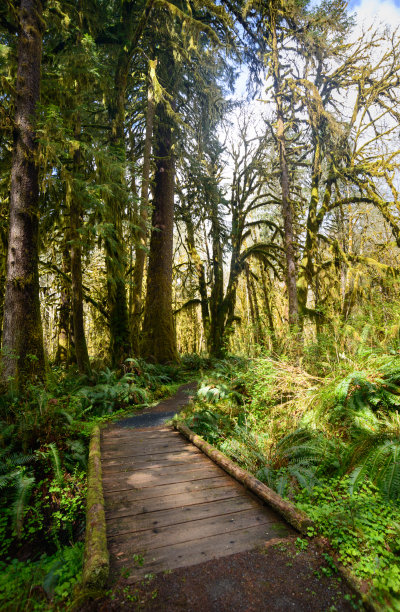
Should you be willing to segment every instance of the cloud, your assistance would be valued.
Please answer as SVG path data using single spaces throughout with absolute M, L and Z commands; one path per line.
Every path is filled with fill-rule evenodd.
M 400 0 L 354 0 L 349 3 L 349 8 L 350 12 L 355 12 L 357 16 L 357 26 L 368 26 L 372 24 L 379 25 L 380 23 L 391 26 L 393 29 L 400 25 Z

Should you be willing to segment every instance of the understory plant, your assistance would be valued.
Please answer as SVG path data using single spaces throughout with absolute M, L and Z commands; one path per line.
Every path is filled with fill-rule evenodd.
M 86 478 L 88 444 L 92 427 L 96 422 L 114 418 L 123 412 L 137 410 L 162 396 L 169 395 L 181 380 L 181 372 L 176 366 L 159 366 L 136 359 L 129 359 L 125 365 L 125 372 L 120 375 L 106 368 L 100 371 L 94 371 L 91 376 L 80 376 L 73 370 L 67 370 L 57 367 L 51 371 L 46 385 L 31 385 L 21 395 L 11 394 L 0 396 L 0 608 L 16 610 L 37 609 L 53 609 L 64 605 L 80 578 L 85 520 Z
M 217 369 L 202 381 L 194 407 L 183 415 L 190 427 L 272 488 L 307 511 L 315 522 L 319 533 L 328 537 L 341 562 L 349 566 L 360 579 L 368 581 L 373 596 L 385 607 L 400 609 L 400 566 L 399 562 L 400 496 L 400 358 L 397 354 L 375 354 L 369 350 L 338 360 L 337 366 L 318 373 L 315 368 L 309 373 L 302 364 L 295 365 L 284 359 L 274 359 L 267 355 L 232 365 L 230 374 L 221 379 Z

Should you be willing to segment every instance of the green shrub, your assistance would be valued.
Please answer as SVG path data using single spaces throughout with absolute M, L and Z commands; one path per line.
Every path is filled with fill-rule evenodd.
M 83 552 L 83 543 L 78 543 L 71 547 L 64 547 L 52 555 L 43 554 L 38 561 L 19 561 L 15 559 L 8 564 L 0 562 L 0 609 L 18 612 L 30 610 L 54 609 L 71 600 L 75 586 L 79 583 L 81 575 Z
M 374 594 L 382 600 L 389 594 L 393 606 L 396 599 L 400 600 L 400 509 L 391 503 L 387 503 L 372 484 L 365 483 L 351 495 L 349 478 L 344 478 L 326 480 L 311 490 L 304 489 L 297 495 L 296 502 L 314 521 L 319 531 L 328 538 L 333 547 L 337 551 L 340 562 L 352 569 L 359 578 L 371 581 Z M 399 609 L 399 601 L 394 609 Z

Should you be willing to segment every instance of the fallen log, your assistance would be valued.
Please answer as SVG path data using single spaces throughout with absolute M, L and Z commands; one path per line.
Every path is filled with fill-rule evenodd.
M 84 559 L 83 574 L 83 586 L 89 589 L 100 589 L 104 587 L 107 581 L 109 573 L 109 556 L 107 547 L 106 528 L 102 481 L 100 438 L 100 429 L 97 425 L 92 432 L 89 450 L 87 499 L 86 508 L 86 526 Z
M 284 499 L 274 491 L 245 470 L 226 457 L 226 456 L 197 435 L 181 422 L 175 421 L 173 426 L 189 440 L 229 474 L 264 501 L 272 508 L 285 518 L 287 522 L 300 532 L 306 535 L 308 528 L 315 526 L 313 521 L 304 513 L 299 510 L 292 504 Z

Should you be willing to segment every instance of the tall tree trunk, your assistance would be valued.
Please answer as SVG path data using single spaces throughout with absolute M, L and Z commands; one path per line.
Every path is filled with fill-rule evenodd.
M 149 259 L 147 275 L 147 287 L 141 350 L 141 355 L 145 358 L 158 362 L 163 363 L 177 360 L 176 335 L 174 325 L 172 309 L 172 275 L 173 241 L 174 197 L 174 184 L 175 172 L 172 148 L 173 142 L 173 135 L 172 122 L 163 103 L 158 103 L 156 110 L 154 145 L 154 153 L 156 161 L 156 170 L 154 180 L 154 192 L 152 224 Z
M 256 331 L 256 322 L 254 306 L 252 290 L 251 289 L 251 282 L 249 269 L 249 265 L 246 261 L 245 266 L 245 271 L 246 281 L 248 300 L 250 312 L 250 317 L 252 328 L 252 332 L 254 340 L 257 344 L 258 341 Z
M 40 93 L 40 78 L 43 22 L 42 17 L 42 5 L 40 0 L 20 0 L 18 39 L 18 67 L 17 72 L 13 153 L 11 176 L 10 205 L 10 223 L 8 249 L 7 278 L 4 310 L 2 379 L 16 389 L 23 388 L 26 383 L 36 379 L 43 380 L 45 376 L 45 363 L 39 297 L 38 253 L 39 207 L 38 167 L 35 158 L 36 150 L 35 133 L 33 124 Z
M 132 58 L 148 21 L 154 4 L 154 0 L 147 0 L 143 9 L 141 16 L 137 19 L 137 3 L 131 0 L 121 3 L 122 12 L 120 34 L 123 41 L 120 48 L 114 78 L 114 88 L 108 103 L 108 113 L 111 126 L 111 135 L 110 144 L 116 160 L 120 162 L 120 171 L 116 171 L 112 177 L 112 182 L 114 186 L 113 193 L 106 203 L 106 211 L 105 220 L 109 227 L 109 234 L 105 241 L 110 335 L 110 347 L 111 359 L 113 367 L 119 367 L 131 353 L 131 339 L 126 291 L 125 274 L 126 263 L 125 258 L 125 251 L 122 233 L 122 224 L 123 214 L 127 204 L 126 198 L 127 194 L 124 169 L 126 154 L 124 135 L 125 107 L 127 82 Z
M 126 266 L 124 245 L 122 233 L 122 217 L 127 204 L 126 199 L 127 195 L 124 169 L 126 156 L 124 134 L 125 104 L 126 87 L 130 58 L 125 49 L 121 49 L 116 69 L 114 81 L 114 90 L 108 105 L 108 112 L 111 125 L 111 134 L 110 145 L 119 169 L 114 170 L 111 178 L 113 185 L 113 193 L 107 198 L 105 215 L 105 219 L 108 225 L 108 234 L 105 240 L 107 280 L 107 298 L 109 313 L 110 339 L 110 348 L 112 367 L 119 367 L 129 355 L 131 350 L 130 341 L 129 322 L 125 278 L 125 270 Z
M 210 298 L 210 318 L 209 335 L 207 340 L 208 348 L 210 355 L 217 358 L 224 357 L 226 350 L 224 343 L 225 322 L 224 301 L 223 272 L 223 255 L 221 241 L 221 228 L 220 221 L 218 217 L 218 205 L 214 201 L 212 209 L 211 225 L 212 241 L 212 259 L 213 281 Z
M 262 284 L 263 293 L 264 295 L 265 311 L 267 315 L 269 329 L 271 341 L 271 347 L 273 352 L 277 352 L 278 346 L 272 310 L 270 298 L 268 291 L 265 272 L 261 263 L 259 265 Z
M 82 212 L 81 199 L 73 183 L 70 180 L 67 184 L 67 203 L 69 207 L 70 217 L 70 244 L 71 272 L 71 288 L 74 342 L 76 359 L 78 367 L 80 373 L 90 374 L 91 370 L 84 327 L 83 306 L 82 272 L 81 251 L 81 240 L 80 233 Z M 78 174 L 81 163 L 79 148 L 73 153 L 73 158 L 74 178 Z M 75 138 L 78 139 L 80 130 L 79 122 L 77 120 L 75 131 Z
M 149 67 L 148 88 L 148 99 L 147 106 L 145 139 L 143 155 L 142 183 L 141 188 L 140 208 L 138 222 L 138 231 L 136 239 L 135 261 L 133 275 L 133 309 L 131 327 L 131 337 L 132 347 L 134 354 L 139 354 L 139 344 L 140 322 L 143 307 L 142 300 L 144 269 L 146 256 L 147 236 L 147 226 L 149 203 L 150 169 L 153 128 L 155 112 L 154 91 L 153 84 L 155 76 L 156 60 L 150 63 Z
M 2 344 L 3 321 L 4 317 L 4 307 L 5 293 L 7 273 L 7 261 L 8 239 L 6 228 L 0 228 L 0 326 L 1 324 L 0 333 L 0 347 Z M 7 213 L 5 210 L 3 218 L 7 218 L 8 214 L 8 204 L 7 207 Z M 4 208 L 7 206 L 3 203 Z
M 195 242 L 193 221 L 189 209 L 185 217 L 185 221 L 187 232 L 187 240 L 188 250 L 193 262 L 194 263 L 198 279 L 198 287 L 200 295 L 203 330 L 205 337 L 208 338 L 209 336 L 210 321 L 209 304 L 207 292 L 207 286 L 206 281 L 205 268 L 203 263 L 196 248 Z
M 68 242 L 69 240 L 69 229 L 64 227 L 64 244 L 62 252 L 62 270 L 65 275 L 60 278 L 61 283 L 59 315 L 58 322 L 58 332 L 57 349 L 55 357 L 55 364 L 60 364 L 69 365 L 72 361 L 73 346 L 71 334 L 71 286 L 66 277 L 70 277 L 71 271 L 71 261 Z
M 276 24 L 274 11 L 273 10 L 270 21 L 272 48 L 272 70 L 274 94 L 277 114 L 276 137 L 278 146 L 281 180 L 282 204 L 282 212 L 284 224 L 284 245 L 286 261 L 286 280 L 288 296 L 288 309 L 289 325 L 292 330 L 299 324 L 297 291 L 296 278 L 296 263 L 294 251 L 293 213 L 290 198 L 290 180 L 287 159 L 283 104 L 282 95 L 282 85 L 280 71 Z
M 260 344 L 264 346 L 265 342 L 264 341 L 264 336 L 262 327 L 258 302 L 257 295 L 256 286 L 254 280 L 249 272 L 250 280 L 250 288 L 252 295 L 256 325 L 255 326 L 255 342 Z

